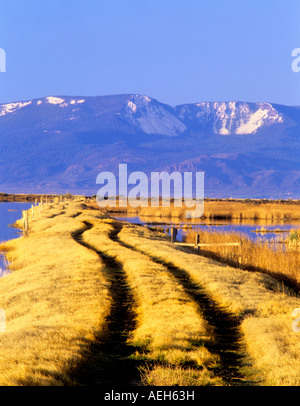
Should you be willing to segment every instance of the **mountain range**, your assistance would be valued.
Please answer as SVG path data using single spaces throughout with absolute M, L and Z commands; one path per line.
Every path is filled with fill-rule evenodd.
M 102 171 L 118 172 L 119 163 L 127 163 L 129 172 L 142 171 L 149 175 L 151 171 L 205 171 L 205 197 L 227 198 L 300 198 L 300 107 L 286 106 L 269 103 L 254 103 L 239 101 L 217 102 L 204 102 L 171 106 L 145 95 L 123 94 L 119 95 L 92 97 L 52 96 L 31 100 L 0 105 L 0 192 L 15 193 L 64 193 L 97 194 L 96 176 Z

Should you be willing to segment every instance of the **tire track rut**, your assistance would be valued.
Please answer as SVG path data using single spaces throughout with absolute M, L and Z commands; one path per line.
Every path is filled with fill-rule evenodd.
M 129 357 L 136 351 L 135 347 L 128 345 L 127 341 L 131 332 L 136 328 L 136 315 L 133 309 L 134 299 L 130 288 L 127 282 L 125 273 L 121 264 L 112 257 L 90 245 L 83 238 L 83 234 L 94 226 L 89 223 L 84 221 L 84 227 L 72 234 L 75 241 L 85 247 L 97 253 L 104 264 L 104 275 L 110 282 L 110 292 L 112 300 L 112 304 L 111 311 L 106 321 L 106 332 L 100 334 L 96 341 L 91 347 L 88 352 L 83 354 L 83 360 L 70 374 L 78 385 L 117 385 L 121 386 L 134 385 L 138 385 L 140 380 L 140 375 L 138 369 L 138 362 Z M 118 230 L 116 228 L 110 237 L 113 239 L 117 239 Z

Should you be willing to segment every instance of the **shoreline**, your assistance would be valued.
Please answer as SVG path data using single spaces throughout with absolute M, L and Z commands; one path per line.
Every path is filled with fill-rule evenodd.
M 68 196 L 73 198 L 81 195 L 72 195 L 68 193 L 66 194 L 56 194 L 52 193 L 46 194 L 48 193 L 34 194 L 22 193 L 18 194 L 10 193 L 6 193 L 0 192 L 0 202 L 35 202 L 36 198 L 39 202 L 41 198 L 44 199 L 49 198 L 51 199 Z M 88 196 L 84 196 L 85 198 L 89 199 L 92 197 Z
M 52 198 L 56 197 L 58 195 L 50 194 L 16 194 L 4 193 L 0 193 L 0 202 L 14 202 L 18 203 L 18 202 L 22 203 L 31 202 L 35 202 L 35 199 L 46 198 L 46 196 Z
M 52 198 L 69 195 L 69 197 L 82 196 L 89 199 L 96 198 L 96 195 L 86 195 L 66 193 L 12 193 L 0 192 L 0 201 L 18 202 L 35 201 L 35 199 L 45 198 L 48 197 Z M 276 199 L 244 198 L 210 198 L 206 197 L 208 198 L 204 198 L 204 202 L 216 202 L 229 203 L 254 204 L 258 205 L 263 204 L 275 204 L 300 205 L 300 199 L 282 199 L 280 198 Z M 171 202 L 172 204 L 172 197 Z

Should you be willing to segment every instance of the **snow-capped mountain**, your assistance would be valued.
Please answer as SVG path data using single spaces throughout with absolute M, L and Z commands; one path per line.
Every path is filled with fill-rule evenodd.
M 241 135 L 246 134 L 255 134 L 260 129 L 264 129 L 273 126 L 278 126 L 284 123 L 284 116 L 269 103 L 262 103 L 222 102 L 203 102 L 192 105 L 184 105 L 176 108 L 179 117 L 182 121 L 199 129 L 206 127 L 211 127 L 214 133 L 224 135 L 237 134 Z
M 123 95 L 92 97 L 50 96 L 33 100 L 14 102 L 0 105 L 0 191 L 61 191 L 97 193 L 96 176 L 102 170 L 117 171 L 119 163 L 128 163 L 129 169 L 148 172 L 170 168 L 197 170 L 204 170 L 206 174 L 206 195 L 220 197 L 241 196 L 256 197 L 299 197 L 300 167 L 300 108 L 265 103 L 229 102 L 201 102 L 176 106 L 171 106 L 144 95 L 125 94 Z
M 33 113 L 37 119 L 42 115 L 46 125 L 53 121 L 54 114 L 59 124 L 63 123 L 67 126 L 69 122 L 74 121 L 74 126 L 86 119 L 88 115 L 95 125 L 99 123 L 108 125 L 107 129 L 111 130 L 110 125 L 122 127 L 126 124 L 130 129 L 129 133 L 133 130 L 147 134 L 157 134 L 169 136 L 176 136 L 194 130 L 200 131 L 205 130 L 221 135 L 240 134 L 255 134 L 259 131 L 274 126 L 279 128 L 285 124 L 291 124 L 278 107 L 269 103 L 223 102 L 204 102 L 173 107 L 159 102 L 146 96 L 138 95 L 112 96 L 80 98 L 64 97 L 49 97 L 29 101 L 12 103 L 0 105 L 0 117 L 6 117 L 12 114 L 17 117 L 26 112 L 34 121 Z
M 153 100 L 146 96 L 135 95 L 130 97 L 130 99 L 125 104 L 124 110 L 120 114 L 124 119 L 128 120 L 129 123 L 143 132 L 147 134 L 160 134 L 170 136 L 175 136 L 185 132 L 187 128 L 183 122 L 175 116 L 173 109 L 166 105 L 159 103 L 155 100 Z

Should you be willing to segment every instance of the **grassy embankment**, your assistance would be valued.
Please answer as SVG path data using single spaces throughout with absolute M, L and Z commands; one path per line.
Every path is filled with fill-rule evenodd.
M 30 221 L 29 237 L 10 241 L 1 246 L 1 250 L 5 250 L 13 272 L 8 276 L 0 280 L 0 307 L 4 309 L 6 316 L 6 332 L 0 334 L 0 385 L 46 385 L 50 384 L 63 385 L 72 383 L 65 371 L 76 365 L 80 358 L 80 352 L 85 349 L 103 327 L 110 307 L 110 300 L 107 281 L 103 277 L 101 271 L 103 264 L 95 253 L 80 246 L 73 239 L 71 233 L 82 226 L 82 221 L 72 217 L 76 214 L 77 207 L 70 207 L 65 213 L 56 207 L 46 209 L 39 217 L 37 207 L 34 221 Z
M 219 361 L 217 356 L 210 353 L 203 344 L 212 340 L 211 332 L 196 306 L 165 268 L 152 262 L 150 258 L 121 246 L 109 238 L 112 227 L 111 222 L 102 219 L 98 212 L 87 210 L 71 202 L 61 211 L 57 205 L 47 208 L 29 224 L 29 236 L 8 242 L 0 248 L 7 250 L 7 256 L 12 265 L 12 274 L 0 280 L 0 306 L 5 310 L 7 323 L 6 332 L 0 335 L 0 385 L 67 385 L 96 382 L 101 383 L 109 368 L 119 366 L 114 354 L 115 348 L 109 348 L 109 342 L 101 346 L 110 333 L 108 320 L 114 307 L 122 304 L 113 302 L 112 286 L 114 282 L 114 263 L 103 260 L 114 256 L 124 269 L 123 283 L 128 284 L 133 293 L 134 301 L 131 305 L 137 315 L 137 328 L 133 324 L 132 333 L 128 335 L 128 343 L 137 347 L 132 357 L 141 368 L 141 383 L 193 385 L 221 384 L 221 380 L 209 370 Z M 82 378 L 82 368 L 89 369 L 93 362 L 94 377 L 89 372 Z M 84 247 L 76 241 L 75 235 L 89 246 Z M 159 370 L 151 367 L 159 361 Z M 115 385 L 120 382 L 108 382 Z M 120 336 L 126 333 L 119 331 Z
M 250 384 L 257 381 L 271 385 L 299 385 L 300 356 L 299 337 L 292 329 L 292 309 L 300 307 L 299 298 L 268 275 L 233 268 L 204 257 L 187 253 L 170 244 L 165 235 L 140 227 L 122 224 L 106 218 L 98 210 L 90 210 L 79 203 L 68 203 L 61 212 L 58 204 L 47 208 L 29 224 L 29 236 L 4 244 L 13 273 L 0 280 L 0 306 L 6 311 L 7 331 L 0 334 L 0 385 L 68 385 L 92 382 L 101 383 L 111 364 L 116 371 L 130 358 L 141 375 L 134 378 L 138 384 L 167 385 L 203 385 Z M 124 347 L 124 352 L 110 344 L 110 338 L 122 337 L 117 347 Z M 127 311 L 123 313 L 117 311 L 124 303 Z M 128 323 L 122 324 L 122 314 L 127 315 Z M 247 356 L 244 351 L 249 353 L 253 362 L 252 369 Z M 130 372 L 121 376 L 128 383 Z

